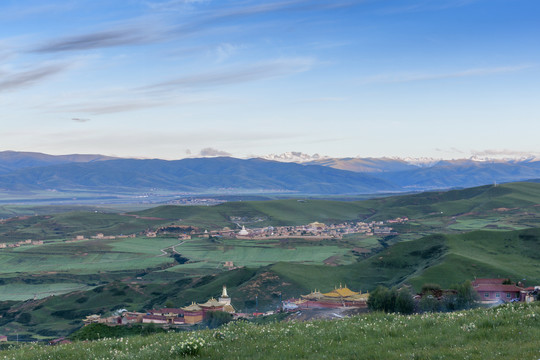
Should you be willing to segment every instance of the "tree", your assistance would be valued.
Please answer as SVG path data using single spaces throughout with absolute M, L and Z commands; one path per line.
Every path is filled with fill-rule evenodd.
M 389 289 L 380 285 L 372 292 L 371 292 L 367 302 L 368 308 L 374 311 L 397 312 L 405 314 L 411 314 L 414 310 L 414 301 L 409 290 L 405 288 L 398 290 L 394 288 Z
M 367 302 L 368 308 L 374 311 L 378 311 L 391 312 L 394 310 L 395 304 L 395 298 L 398 294 L 393 294 L 391 290 L 383 286 L 379 286 L 372 292 L 371 292 Z
M 394 311 L 403 314 L 412 314 L 414 311 L 414 302 L 413 297 L 411 293 L 408 288 L 401 288 L 397 293 Z
M 456 301 L 457 309 L 469 309 L 477 305 L 478 298 L 478 294 L 472 285 L 470 281 L 467 281 L 463 283 L 456 286 L 457 295 L 456 296 Z
M 213 329 L 218 327 L 231 321 L 233 318 L 232 314 L 222 311 L 211 311 L 206 313 L 205 318 L 205 323 L 208 328 Z

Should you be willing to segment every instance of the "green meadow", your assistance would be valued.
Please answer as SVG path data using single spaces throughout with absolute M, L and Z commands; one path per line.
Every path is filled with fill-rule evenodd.
M 13 249 L 1 249 L 0 254 L 0 272 L 7 277 L 14 274 L 40 274 L 50 272 L 62 272 L 76 274 L 88 274 L 111 271 L 141 269 L 153 267 L 173 262 L 169 256 L 161 256 L 160 249 L 169 247 L 180 242 L 175 238 L 152 238 L 140 237 L 138 238 L 130 238 L 110 240 L 97 239 L 85 240 L 70 243 L 60 242 L 38 246 L 23 246 Z
M 35 297 L 36 299 L 40 299 L 51 296 L 77 291 L 90 290 L 92 287 L 77 283 L 59 283 L 55 284 L 51 283 L 45 284 L 35 284 L 37 285 L 22 283 L 13 283 L 15 284 L 0 285 L 0 301 L 4 301 L 8 300 L 15 301 L 23 301 Z
M 309 241 L 301 241 L 293 245 L 288 245 L 282 246 L 279 241 L 241 240 L 234 239 L 221 241 L 218 243 L 202 239 L 198 239 L 194 241 L 186 241 L 181 245 L 176 247 L 176 250 L 189 259 L 194 262 L 207 262 L 216 266 L 222 265 L 226 261 L 233 261 L 236 266 L 247 266 L 252 267 L 262 266 L 282 261 L 287 262 L 321 264 L 327 259 L 333 256 L 342 258 L 349 254 L 349 263 L 354 261 L 354 257 L 350 254 L 351 250 L 349 248 L 336 245 L 325 245 L 318 246 Z

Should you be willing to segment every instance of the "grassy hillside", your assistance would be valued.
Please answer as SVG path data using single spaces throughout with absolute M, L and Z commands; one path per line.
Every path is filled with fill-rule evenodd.
M 0 272 L 4 277 L 17 276 L 24 274 L 43 274 L 48 272 L 78 274 L 94 274 L 102 272 L 143 269 L 155 267 L 175 262 L 170 256 L 160 256 L 160 249 L 169 247 L 180 242 L 175 238 L 151 238 L 141 237 L 112 240 L 105 240 L 95 239 L 70 243 L 59 242 L 38 246 L 29 246 L 6 250 L 0 252 Z
M 446 235 L 447 252 L 438 264 L 424 270 L 417 276 L 408 280 L 418 288 L 424 283 L 433 282 L 446 286 L 460 282 L 465 278 L 480 277 L 508 277 L 516 281 L 522 281 L 529 284 L 540 284 L 540 271 L 538 265 L 540 261 L 540 229 L 528 229 L 528 230 L 508 232 L 478 231 L 457 235 Z
M 276 309 L 280 298 L 296 297 L 316 288 L 324 292 L 329 291 L 339 284 L 344 284 L 354 290 L 371 291 L 378 285 L 392 286 L 407 283 L 414 285 L 418 290 L 423 283 L 438 283 L 445 287 L 478 277 L 509 277 L 515 281 L 525 279 L 525 284 L 532 285 L 540 283 L 540 271 L 538 267 L 540 250 L 540 228 L 517 231 L 481 231 L 457 235 L 430 235 L 417 240 L 400 242 L 373 256 L 348 265 L 339 266 L 317 265 L 289 262 L 282 262 L 258 268 L 243 268 L 232 271 L 221 272 L 209 269 L 208 276 L 202 276 L 198 269 L 194 278 L 185 272 L 154 269 L 148 273 L 142 272 L 140 281 L 124 270 L 122 280 L 98 287 L 102 274 L 97 274 L 95 289 L 12 304 L 3 311 L 0 321 L 0 332 L 11 334 L 18 332 L 22 336 L 54 336 L 67 334 L 81 325 L 80 319 L 91 313 L 107 314 L 115 309 L 146 310 L 169 303 L 175 306 L 185 306 L 193 301 L 202 302 L 213 296 L 219 295 L 222 286 L 227 285 L 235 307 L 239 310 L 254 310 L 257 296 L 260 310 Z M 30 313 L 30 323 L 20 323 L 19 318 L 22 313 Z
M 501 208 L 510 209 L 510 214 L 518 210 L 536 213 L 540 211 L 540 187 L 539 183 L 513 183 L 495 186 L 485 186 L 467 189 L 442 192 L 429 192 L 411 195 L 397 196 L 362 201 L 348 202 L 321 200 L 284 200 L 226 203 L 210 207 L 196 207 L 162 206 L 136 213 L 142 216 L 150 216 L 174 220 L 181 219 L 182 223 L 201 226 L 214 227 L 231 226 L 231 217 L 246 217 L 245 222 L 263 225 L 284 225 L 305 224 L 313 221 L 334 222 L 352 220 L 379 220 L 405 216 L 416 219 L 430 217 L 446 218 L 468 214 L 480 214 L 491 213 L 499 216 L 507 214 L 500 211 Z
M 538 341 L 540 334 L 540 307 L 538 303 L 527 305 L 512 305 L 454 313 L 405 316 L 376 313 L 332 321 L 315 321 L 303 323 L 290 322 L 259 325 L 242 322 L 232 323 L 214 331 L 199 331 L 192 333 L 173 333 L 84 342 L 55 346 L 28 345 L 1 353 L 5 359 L 60 359 L 64 360 L 93 358 L 108 359 L 177 359 L 182 357 L 179 345 L 191 339 L 200 339 L 205 343 L 197 352 L 197 358 L 204 359 L 372 359 L 503 359 L 511 358 L 535 359 L 539 356 Z
M 64 213 L 34 216 L 24 216 L 12 218 L 0 223 L 0 241 L 12 242 L 27 239 L 40 239 L 44 240 L 51 239 L 65 239 L 80 235 L 88 237 L 101 233 L 109 235 L 131 234 L 140 232 L 147 229 L 156 228 L 171 221 L 164 219 L 143 219 L 115 213 L 106 213 L 99 211 L 92 211 L 88 212 L 80 211 L 73 211 Z
M 85 291 L 76 291 L 66 294 L 22 302 L 0 302 L 0 334 L 19 334 L 20 338 L 25 340 L 65 336 L 82 326 L 82 320 L 86 315 L 95 314 L 108 314 L 117 309 L 126 308 L 133 311 L 145 311 L 154 308 L 172 306 L 177 307 L 189 305 L 192 301 L 203 302 L 210 298 L 220 296 L 223 284 L 228 285 L 230 296 L 241 301 L 234 302 L 235 306 L 243 306 L 243 298 L 237 288 L 248 282 L 257 274 L 257 270 L 245 268 L 227 272 L 217 276 L 208 276 L 200 278 L 188 278 L 176 276 L 176 280 L 170 279 L 166 284 L 160 283 L 150 283 L 143 281 L 132 281 L 128 282 L 116 281 Z
M 401 228 L 400 232 L 419 233 L 449 231 L 468 231 L 496 226 L 505 229 L 516 229 L 540 226 L 537 215 L 540 210 L 540 183 L 513 183 L 496 186 L 486 186 L 468 189 L 443 192 L 432 192 L 351 202 L 322 200 L 287 200 L 230 202 L 214 206 L 161 206 L 133 213 L 129 216 L 101 211 L 75 211 L 55 214 L 14 218 L 0 223 L 0 241 L 14 241 L 28 239 L 56 239 L 79 235 L 89 236 L 99 232 L 109 235 L 134 233 L 172 223 L 196 226 L 206 229 L 219 229 L 227 226 L 233 228 L 239 223 L 252 227 L 291 225 L 301 225 L 316 221 L 331 223 L 350 221 L 383 220 L 404 216 L 415 220 L 407 227 Z
M 216 268 L 210 269 L 204 277 L 199 263 L 190 264 L 196 276 L 191 277 L 188 269 L 166 270 L 141 270 L 142 280 L 138 280 L 126 270 L 119 273 L 118 281 L 99 287 L 103 274 L 98 274 L 92 290 L 82 291 L 19 303 L 8 307 L 0 320 L 0 333 L 51 336 L 66 334 L 81 325 L 80 319 L 91 313 L 105 314 L 115 309 L 146 310 L 169 303 L 175 306 L 185 306 L 193 301 L 202 302 L 213 296 L 218 296 L 223 285 L 227 285 L 235 307 L 239 310 L 255 310 L 255 296 L 259 301 L 259 310 L 275 309 L 278 305 L 280 297 L 285 299 L 307 293 L 315 288 L 325 292 L 340 284 L 346 285 L 354 290 L 371 291 L 378 285 L 392 286 L 407 283 L 412 284 L 417 290 L 425 283 L 438 283 L 444 287 L 478 277 L 509 277 L 515 281 L 526 279 L 525 284 L 532 285 L 540 283 L 540 272 L 538 265 L 540 258 L 540 228 L 516 231 L 479 231 L 457 235 L 430 235 L 417 240 L 400 242 L 373 256 L 348 265 L 339 266 L 317 265 L 295 262 L 281 262 L 257 268 L 244 268 L 222 272 Z M 31 323 L 20 323 L 18 317 L 25 312 L 31 315 Z
M 354 264 L 337 267 L 319 266 L 289 263 L 278 263 L 270 268 L 283 277 L 309 288 L 328 289 L 343 281 L 353 289 L 371 290 L 378 285 L 391 286 L 409 282 L 419 290 L 423 283 L 438 283 L 445 287 L 478 277 L 503 278 L 509 277 L 515 281 L 526 279 L 525 283 L 532 285 L 540 283 L 540 229 L 529 229 L 518 231 L 479 231 L 456 235 L 432 235 L 416 240 L 398 243 L 372 257 Z

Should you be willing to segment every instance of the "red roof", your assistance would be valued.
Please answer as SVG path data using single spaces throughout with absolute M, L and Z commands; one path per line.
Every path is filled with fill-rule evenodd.
M 150 313 L 168 313 L 179 314 L 183 314 L 183 310 L 182 309 L 174 308 L 162 308 L 164 309 L 155 310 L 151 310 Z
M 494 291 L 503 292 L 519 292 L 523 289 L 514 285 L 492 284 L 480 284 L 474 287 L 476 291 L 481 292 L 481 291 L 486 292 Z
M 143 319 L 162 320 L 166 321 L 168 319 L 164 316 L 156 315 L 145 315 L 144 314 Z

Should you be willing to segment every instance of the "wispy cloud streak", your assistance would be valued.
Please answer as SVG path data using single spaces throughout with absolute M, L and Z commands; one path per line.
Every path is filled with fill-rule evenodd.
M 184 88 L 205 87 L 220 86 L 259 80 L 269 78 L 287 75 L 304 71 L 310 69 L 315 60 L 308 58 L 295 58 L 293 59 L 283 59 L 234 68 L 228 68 L 200 74 L 182 77 L 141 88 L 141 90 L 157 90 L 175 88 Z
M 0 81 L 0 92 L 12 90 L 32 85 L 62 72 L 69 68 L 69 65 L 65 64 L 51 64 L 28 70 L 12 73 L 2 74 Z
M 148 33 L 140 29 L 129 27 L 112 30 L 109 30 L 70 37 L 55 41 L 50 42 L 42 46 L 40 46 L 32 50 L 33 52 L 42 53 L 61 52 L 66 51 L 85 50 L 110 47 L 137 44 L 142 44 L 156 40 L 158 37 Z
M 287 11 L 312 11 L 351 6 L 359 1 L 338 2 L 325 0 L 291 0 L 286 1 L 229 8 L 221 8 L 217 10 L 195 12 L 192 17 L 199 20 L 182 23 L 177 19 L 172 23 L 175 25 L 165 25 L 171 18 L 158 15 L 150 19 L 136 19 L 128 20 L 125 25 L 100 31 L 66 37 L 51 41 L 43 45 L 36 46 L 29 52 L 44 53 L 49 53 L 69 51 L 78 51 L 119 46 L 134 45 L 167 41 L 175 37 L 185 36 L 204 31 L 214 26 L 229 22 L 233 23 L 239 19 L 259 15 Z M 195 3 L 200 1 L 174 1 L 161 4 L 168 10 L 176 5 L 184 5 L 188 3 Z M 156 8 L 160 9 L 160 3 L 152 5 Z
M 426 81 L 443 79 L 471 77 L 482 76 L 505 73 L 516 72 L 533 67 L 530 65 L 518 65 L 516 66 L 509 66 L 485 68 L 481 68 L 469 69 L 460 71 L 443 73 L 403 73 L 378 75 L 365 78 L 360 82 L 363 84 L 390 83 L 403 83 L 421 81 Z

